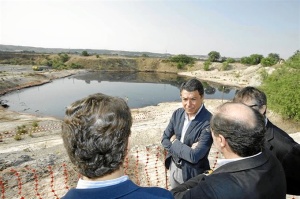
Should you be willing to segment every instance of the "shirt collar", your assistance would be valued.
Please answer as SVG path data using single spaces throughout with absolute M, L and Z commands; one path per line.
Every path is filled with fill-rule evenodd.
M 220 167 L 228 163 L 237 161 L 245 159 L 254 157 L 259 155 L 263 152 L 260 152 L 256 154 L 251 156 L 245 157 L 236 158 L 232 159 L 217 159 L 217 164 L 216 168 Z
M 92 181 L 84 180 L 80 178 L 77 184 L 77 189 L 83 189 L 94 188 L 98 188 L 110 186 L 118 184 L 123 182 L 129 179 L 130 178 L 126 175 L 125 175 L 118 178 L 110 180 L 100 181 Z

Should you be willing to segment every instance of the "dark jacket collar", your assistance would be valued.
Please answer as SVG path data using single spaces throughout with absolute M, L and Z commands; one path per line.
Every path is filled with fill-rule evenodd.
M 249 158 L 236 161 L 228 163 L 222 166 L 221 166 L 214 171 L 213 174 L 218 173 L 223 173 L 234 172 L 251 169 L 262 165 L 266 163 L 267 162 L 269 158 L 269 154 L 265 151 L 262 152 L 262 153 L 256 156 Z

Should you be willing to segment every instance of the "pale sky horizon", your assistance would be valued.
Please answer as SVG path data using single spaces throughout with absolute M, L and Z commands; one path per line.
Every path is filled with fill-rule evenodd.
M 133 51 L 194 55 L 206 55 L 211 51 L 218 51 L 223 57 L 241 57 L 253 54 L 260 54 L 266 57 L 270 53 L 278 53 L 282 58 L 287 59 L 300 49 L 300 0 L 177 0 L 66 0 L 0 0 L 0 44 L 50 48 L 91 49 L 99 49 Z

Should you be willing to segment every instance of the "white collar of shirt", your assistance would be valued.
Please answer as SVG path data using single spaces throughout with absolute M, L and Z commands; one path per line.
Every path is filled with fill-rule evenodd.
M 192 120 L 194 120 L 197 115 L 198 115 L 201 110 L 203 106 L 203 103 L 197 112 L 194 116 L 190 118 L 190 121 L 189 118 L 186 112 L 185 113 L 185 118 L 184 123 L 181 134 L 181 138 L 180 140 L 183 144 L 184 140 L 184 138 L 187 130 Z
M 118 178 L 110 180 L 100 181 L 92 181 L 84 180 L 80 178 L 77 184 L 77 189 L 83 189 L 94 188 L 98 188 L 110 186 L 118 184 L 123 182 L 129 179 L 130 178 L 126 175 L 125 175 Z
M 220 167 L 228 163 L 233 162 L 240 160 L 241 160 L 254 157 L 259 155 L 263 152 L 258 152 L 260 153 L 251 156 L 245 157 L 236 158 L 232 159 L 217 159 L 217 164 L 216 168 Z
M 190 121 L 192 121 L 194 118 L 195 120 L 195 118 L 199 113 L 203 107 L 203 103 L 197 112 L 194 116 L 190 118 L 190 120 L 189 119 L 189 118 L 186 112 L 185 113 L 185 119 Z

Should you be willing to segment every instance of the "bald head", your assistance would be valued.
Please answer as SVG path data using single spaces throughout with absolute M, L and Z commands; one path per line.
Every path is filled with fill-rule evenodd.
M 235 121 L 247 126 L 254 128 L 255 124 L 256 125 L 255 119 L 255 114 L 253 110 L 249 107 L 241 103 L 226 103 L 218 107 L 217 108 L 215 114 L 216 115 L 218 115 L 228 119 L 229 120 Z
M 242 157 L 250 156 L 256 154 L 261 151 L 263 145 L 265 129 L 264 120 L 263 116 L 257 111 L 243 104 L 239 103 L 228 102 L 223 104 L 216 109 L 215 113 L 212 118 L 210 123 L 212 131 L 215 136 L 222 135 L 226 140 L 232 151 Z

